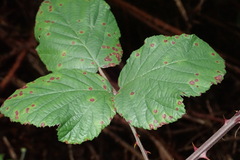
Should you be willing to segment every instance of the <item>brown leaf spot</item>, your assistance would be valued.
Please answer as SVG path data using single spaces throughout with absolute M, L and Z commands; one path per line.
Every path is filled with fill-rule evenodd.
M 93 98 L 91 98 L 90 101 L 93 102 L 96 100 Z
M 217 83 L 219 83 L 223 80 L 223 76 L 221 75 L 219 75 L 213 78 L 215 79 Z
M 106 91 L 107 87 L 106 84 L 105 86 L 104 84 L 103 87 Z
M 134 95 L 136 93 L 134 92 L 130 92 L 130 95 Z
M 165 119 L 166 118 L 166 114 L 163 114 L 162 117 L 163 118 Z
M 155 113 L 157 113 L 159 111 L 156 109 L 152 111 Z
M 103 59 L 106 61 L 112 61 L 112 59 L 108 56 L 105 58 Z
M 23 94 L 22 90 L 21 92 L 20 90 L 19 96 L 22 96 Z
M 178 101 L 177 103 L 178 105 L 182 105 L 182 101 Z
M 194 85 L 196 83 L 194 81 L 190 81 L 189 83 L 190 85 Z
M 91 87 L 87 88 L 91 91 L 94 89 Z
M 149 124 L 149 128 L 153 130 L 154 128 L 155 130 L 155 128 L 153 124 Z
M 29 113 L 29 109 L 31 108 L 26 108 L 26 113 Z
M 154 47 L 156 45 L 152 43 L 151 45 L 150 43 L 150 47 Z

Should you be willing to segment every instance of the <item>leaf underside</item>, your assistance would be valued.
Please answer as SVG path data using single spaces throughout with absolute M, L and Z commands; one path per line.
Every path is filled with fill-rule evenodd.
M 139 49 L 132 53 L 121 73 L 119 79 L 119 83 L 120 89 L 115 98 L 115 106 L 118 112 L 133 126 L 148 129 L 155 129 L 165 124 L 173 122 L 182 117 L 185 112 L 182 96 L 197 96 L 209 89 L 212 84 L 216 84 L 221 82 L 225 73 L 225 69 L 224 60 L 206 43 L 194 35 L 183 34 L 183 35 L 170 37 L 162 36 L 156 36 L 146 39 L 144 45 Z
M 41 59 L 46 65 L 49 71 L 57 71 L 63 69 L 79 69 L 94 73 L 97 72 L 99 67 L 103 68 L 115 66 L 120 63 L 122 55 L 122 50 L 119 42 L 120 32 L 114 17 L 105 1 L 101 0 L 49 0 L 42 3 L 36 17 L 35 36 L 40 43 L 37 49 Z
M 102 129 L 108 125 L 115 113 L 112 101 L 113 96 L 111 92 L 111 84 L 102 77 L 96 74 L 72 69 L 74 70 L 63 70 L 47 75 L 27 84 L 27 85 L 16 91 L 6 100 L 1 108 L 1 112 L 6 116 L 11 118 L 12 121 L 16 122 L 20 122 L 23 124 L 32 124 L 39 127 L 52 126 L 58 125 L 58 134 L 59 140 L 68 143 L 82 143 L 83 141 L 90 140 L 99 135 Z

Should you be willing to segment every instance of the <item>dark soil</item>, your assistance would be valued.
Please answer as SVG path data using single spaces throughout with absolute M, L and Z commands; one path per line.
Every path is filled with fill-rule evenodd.
M 206 0 L 200 5 L 201 0 L 182 0 L 185 9 L 187 14 L 188 20 L 184 20 L 174 0 L 108 0 L 114 14 L 118 22 L 122 34 L 121 41 L 124 51 L 123 63 L 118 67 L 106 69 L 106 71 L 112 78 L 111 83 L 116 85 L 119 72 L 132 51 L 140 47 L 143 43 L 144 39 L 150 36 L 159 34 L 170 35 L 178 34 L 180 32 L 195 34 L 207 42 L 225 59 L 227 73 L 221 84 L 214 86 L 200 97 L 188 98 L 184 100 L 187 112 L 186 116 L 174 123 L 162 127 L 155 131 L 149 131 L 137 129 L 145 149 L 150 152 L 149 157 L 152 160 L 168 160 L 166 156 L 171 156 L 171 159 L 180 160 L 186 159 L 193 151 L 192 142 L 195 146 L 199 146 L 204 142 L 224 124 L 224 117 L 229 118 L 239 109 L 240 101 L 240 2 L 236 0 L 224 0 L 218 1 L 210 0 Z M 21 150 L 26 148 L 25 160 L 74 160 L 133 160 L 142 159 L 138 156 L 141 155 L 137 147 L 134 148 L 135 140 L 127 123 L 120 116 L 115 116 L 110 126 L 103 130 L 99 137 L 92 141 L 86 142 L 80 145 L 70 145 L 57 141 L 56 128 L 37 128 L 33 126 L 10 122 L 10 120 L 0 113 L 0 155 L 3 154 L 5 159 L 19 159 L 23 153 Z M 36 12 L 42 0 L 2 0 L 0 8 L 0 101 L 1 103 L 17 89 L 23 86 L 24 84 L 48 73 L 38 56 L 35 50 L 37 43 L 34 38 L 33 30 Z M 208 157 L 212 160 L 240 160 L 240 137 L 236 126 L 228 134 L 209 150 Z M 126 6 L 122 1 L 138 9 L 144 15 L 154 19 L 154 21 L 146 21 L 145 17 L 140 15 L 134 10 Z M 163 21 L 160 25 L 156 19 Z M 168 29 L 167 25 L 172 25 L 172 28 Z M 14 151 L 16 157 L 9 151 Z M 11 147 L 7 146 L 8 141 Z

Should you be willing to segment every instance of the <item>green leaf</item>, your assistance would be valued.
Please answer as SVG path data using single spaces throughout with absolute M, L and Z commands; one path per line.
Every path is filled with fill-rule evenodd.
M 113 94 L 111 92 L 111 86 L 107 80 L 96 74 L 78 70 L 61 70 L 61 71 L 50 74 L 27 84 L 27 85 L 16 91 L 7 99 L 0 110 L 5 116 L 10 117 L 12 121 L 19 122 L 26 124 L 32 124 L 39 127 L 52 126 L 58 125 L 58 136 L 60 141 L 71 143 L 81 143 L 86 140 L 90 140 L 99 135 L 102 129 L 110 123 L 111 119 L 115 114 L 112 101 Z
M 225 67 L 223 59 L 205 42 L 194 35 L 183 34 L 183 35 L 170 37 L 162 36 L 156 36 L 146 39 L 145 44 L 139 49 L 133 52 L 122 71 L 119 78 L 119 83 L 120 89 L 115 98 L 115 103 L 118 114 L 119 113 L 130 123 L 134 126 L 149 129 L 155 129 L 167 123 L 173 122 L 182 116 L 185 112 L 182 96 L 198 96 L 208 90 L 211 85 L 214 84 L 220 83 L 225 73 Z
M 120 32 L 114 17 L 105 1 L 101 0 L 49 0 L 43 2 L 37 14 L 35 30 L 35 37 L 40 43 L 37 50 L 42 60 L 50 71 L 57 71 L 61 69 L 80 69 L 96 73 L 99 67 L 104 68 L 114 66 L 120 63 L 122 55 L 122 50 L 119 42 Z

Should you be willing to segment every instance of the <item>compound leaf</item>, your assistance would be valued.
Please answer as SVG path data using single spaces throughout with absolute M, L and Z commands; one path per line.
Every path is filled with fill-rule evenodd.
M 74 70 L 63 70 L 47 75 L 27 84 L 27 85 L 16 91 L 6 100 L 0 110 L 5 116 L 10 117 L 12 121 L 19 122 L 25 124 L 32 124 L 39 127 L 58 125 L 58 134 L 59 140 L 68 143 L 81 143 L 86 140 L 90 140 L 99 135 L 102 129 L 110 123 L 111 119 L 115 114 L 113 107 L 112 100 L 111 86 L 107 80 L 97 74 L 73 69 Z
M 91 72 L 97 72 L 99 66 L 103 68 L 114 66 L 120 63 L 122 54 L 122 50 L 119 42 L 120 32 L 114 17 L 105 1 L 101 0 L 45 0 L 41 5 L 36 17 L 35 34 L 36 39 L 38 40 L 40 44 L 37 48 L 40 57 L 50 71 L 56 71 L 62 69 L 79 69 Z
M 173 122 L 182 116 L 185 112 L 182 96 L 197 96 L 209 89 L 212 84 L 220 83 L 225 73 L 225 67 L 223 59 L 205 42 L 194 35 L 183 34 L 183 35 L 170 37 L 160 36 L 156 36 L 146 39 L 144 45 L 139 49 L 132 53 L 121 73 L 119 79 L 119 83 L 120 89 L 115 98 L 115 106 L 118 112 L 130 123 L 134 126 L 149 129 L 155 129 L 167 123 Z

